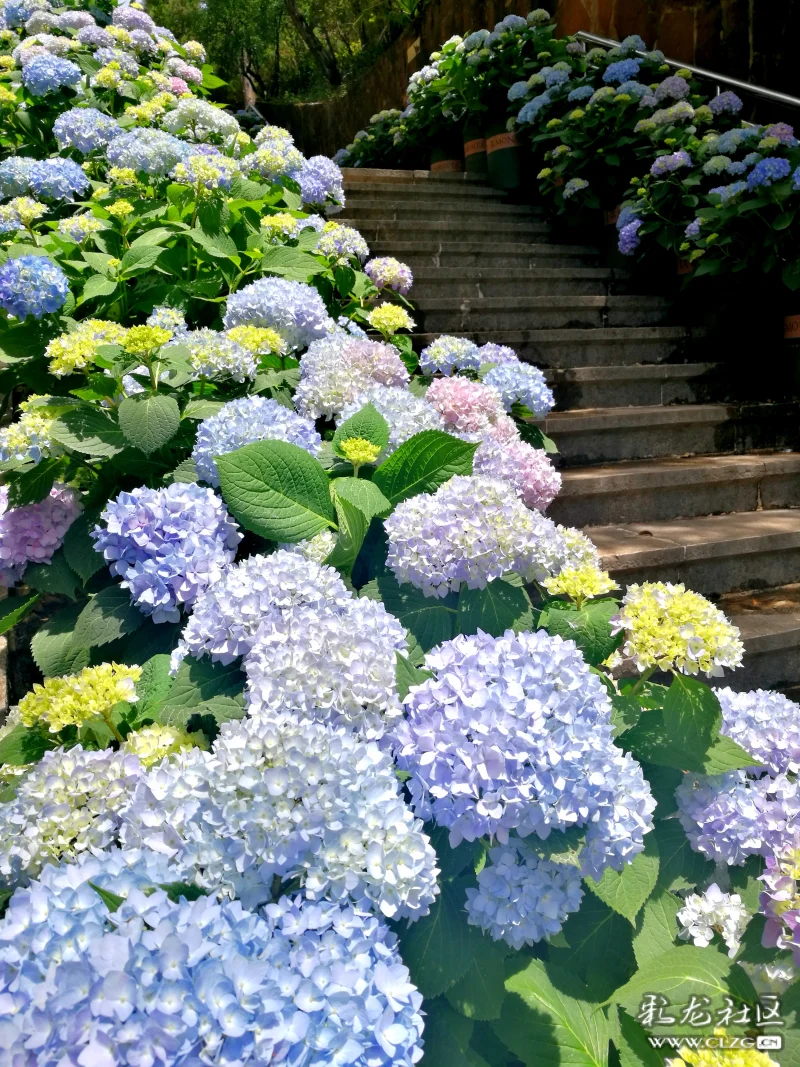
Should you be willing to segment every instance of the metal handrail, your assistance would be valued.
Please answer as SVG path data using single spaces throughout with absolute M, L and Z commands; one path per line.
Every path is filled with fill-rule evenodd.
M 698 76 L 712 81 L 720 85 L 732 86 L 738 89 L 775 102 L 794 107 L 800 108 L 800 99 L 775 91 L 714 72 L 682 62 L 665 58 L 664 63 L 673 68 L 680 69 L 685 69 Z M 618 47 L 621 42 L 606 38 L 580 30 L 574 35 L 577 39 L 604 47 Z M 645 57 L 649 53 L 638 51 L 634 55 Z

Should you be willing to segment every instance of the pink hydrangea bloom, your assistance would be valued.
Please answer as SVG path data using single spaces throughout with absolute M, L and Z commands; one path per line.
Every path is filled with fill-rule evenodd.
M 189 87 L 187 82 L 182 78 L 176 76 L 170 77 L 171 91 L 177 95 L 180 95 L 189 92 Z
M 8 487 L 0 487 L 0 586 L 11 586 L 21 578 L 28 562 L 48 563 L 61 544 L 68 529 L 80 512 L 81 508 L 74 491 L 62 485 L 54 485 L 48 497 L 39 502 L 13 509 L 8 509 Z
M 561 476 L 555 469 L 546 453 L 518 439 L 502 443 L 490 436 L 485 438 L 475 454 L 473 464 L 473 472 L 509 483 L 528 508 L 543 512 L 559 492 L 561 485 Z
M 496 439 L 507 442 L 518 438 L 518 432 L 513 421 L 505 412 L 501 397 L 497 390 L 481 383 L 458 377 L 434 379 L 425 395 L 425 400 L 440 413 L 445 421 L 447 431 L 458 434 L 490 435 Z

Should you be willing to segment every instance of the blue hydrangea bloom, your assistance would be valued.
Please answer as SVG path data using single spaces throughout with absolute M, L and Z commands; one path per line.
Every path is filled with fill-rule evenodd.
M 638 81 L 632 80 L 623 82 L 619 87 L 618 93 L 629 95 L 635 99 L 640 100 L 649 93 L 649 87 Z
M 716 187 L 709 190 L 709 194 L 718 194 L 721 198 L 723 204 L 727 203 L 743 192 L 749 187 L 746 181 L 738 181 L 725 186 Z
M 757 136 L 758 132 L 757 128 L 735 128 L 724 133 L 718 138 L 715 147 L 715 151 L 725 154 L 733 154 L 743 144 Z
M 761 689 L 748 692 L 735 692 L 729 688 L 719 688 L 714 691 L 721 705 L 723 720 L 721 732 L 731 738 L 753 757 L 761 761 L 761 769 L 776 775 L 783 772 L 800 774 L 800 705 L 780 693 Z
M 528 95 L 529 88 L 526 80 L 514 82 L 507 91 L 507 98 L 510 102 L 514 102 L 518 100 L 523 99 Z
M 700 236 L 701 222 L 700 218 L 695 218 L 692 222 L 688 224 L 685 230 L 685 236 L 688 238 L 696 238 Z
M 42 96 L 66 86 L 74 86 L 79 80 L 81 76 L 80 68 L 75 64 L 58 56 L 39 54 L 23 67 L 22 77 L 23 83 L 30 93 L 35 96 Z
M 109 143 L 106 153 L 108 162 L 113 166 L 128 168 L 151 175 L 164 176 L 179 162 L 188 156 L 194 147 L 166 132 L 152 129 L 137 129 L 120 135 Z
M 756 163 L 760 162 L 762 158 L 759 152 L 754 151 L 749 153 L 744 157 L 743 161 L 746 167 L 753 167 Z
M 616 223 L 616 228 L 619 232 L 622 229 L 632 221 L 638 217 L 635 209 L 628 203 L 622 205 Z
M 78 32 L 76 38 L 78 42 L 86 46 L 94 48 L 103 47 L 113 47 L 115 43 L 113 36 L 100 26 L 92 25 L 83 27 Z
M 497 639 L 481 632 L 444 642 L 425 656 L 425 665 L 434 676 L 411 690 L 405 701 L 407 716 L 395 727 L 394 748 L 399 768 L 410 773 L 407 784 L 416 814 L 449 829 L 451 846 L 489 834 L 505 844 L 512 829 L 535 845 L 535 837 L 546 838 L 552 831 L 587 826 L 587 835 L 580 857 L 583 873 L 598 877 L 607 866 L 619 870 L 644 848 L 643 836 L 651 829 L 655 802 L 638 763 L 614 745 L 610 703 L 602 683 L 593 675 L 573 642 L 539 632 L 515 634 L 510 630 Z
M 691 158 L 686 151 L 680 150 L 673 153 L 657 157 L 650 169 L 650 174 L 654 176 L 661 176 L 673 172 L 684 167 L 691 166 Z
M 26 157 L 13 156 L 0 163 L 0 196 L 7 197 L 20 196 L 30 191 L 30 172 L 36 160 Z
M 217 414 L 203 421 L 199 426 L 195 445 L 192 454 L 197 471 L 202 480 L 215 487 L 220 484 L 215 458 L 224 455 L 252 442 L 266 440 L 286 441 L 299 446 L 315 456 L 321 447 L 321 437 L 316 431 L 313 422 L 288 409 L 273 399 L 254 396 L 239 399 L 225 404 Z
M 743 107 L 743 102 L 733 91 L 725 91 L 720 93 L 710 100 L 709 105 L 712 112 L 715 116 L 725 113 L 737 114 Z
M 556 69 L 549 71 L 545 77 L 545 84 L 548 89 L 557 87 L 563 84 L 569 80 L 569 73 L 559 69 Z
M 789 160 L 778 157 L 768 157 L 755 164 L 747 179 L 748 188 L 752 190 L 762 186 L 769 187 L 775 182 L 788 177 L 792 169 Z
M 104 555 L 113 574 L 123 578 L 122 587 L 130 590 L 132 600 L 143 614 L 151 616 L 154 622 L 179 622 L 181 606 L 190 607 L 200 591 L 219 581 L 225 568 L 233 561 L 241 535 L 222 502 L 212 490 L 195 484 L 173 483 L 163 489 L 154 490 L 144 487 L 121 493 L 107 505 L 101 516 L 102 525 L 96 526 L 92 532 L 96 550 Z
M 94 108 L 73 108 L 56 117 L 53 127 L 53 131 L 60 148 L 74 148 L 83 153 L 87 153 L 106 146 L 111 140 L 122 132 L 121 128 L 115 120 Z
M 800 190 L 800 167 L 797 167 L 793 174 L 793 189 L 796 191 Z
M 84 194 L 90 187 L 89 179 L 81 167 L 72 160 L 56 157 L 34 162 L 30 170 L 29 179 L 30 187 L 37 197 L 55 200 L 73 200 L 75 196 Z
M 641 219 L 635 217 L 619 230 L 618 245 L 619 251 L 625 255 L 632 255 L 640 245 L 641 241 L 638 232 L 643 223 Z
M 536 367 L 525 363 L 517 362 L 504 364 L 491 368 L 483 378 L 484 384 L 495 388 L 500 394 L 506 411 L 510 411 L 514 403 L 520 403 L 528 407 L 537 418 L 543 418 L 554 406 L 554 395 L 547 385 L 542 371 Z
M 518 358 L 515 351 L 509 346 L 488 342 L 481 346 L 479 350 L 481 363 L 493 363 L 497 364 L 512 363 L 518 362 Z
M 590 85 L 582 85 L 572 90 L 566 99 L 570 102 L 580 102 L 588 99 L 594 94 L 594 88 Z
M 96 50 L 94 58 L 99 62 L 104 65 L 114 62 L 118 63 L 122 73 L 132 78 L 137 77 L 139 72 L 139 65 L 136 59 L 128 53 L 121 49 L 116 47 L 106 48 L 101 47 Z
M 14 28 L 22 26 L 33 13 L 34 6 L 24 0 L 7 0 L 2 9 L 2 17 L 6 26 L 10 28 Z
M 331 200 L 343 206 L 345 202 L 341 170 L 332 160 L 324 156 L 315 156 L 308 159 L 303 163 L 298 179 L 304 205 L 324 205 Z
M 419 368 L 425 375 L 432 375 L 437 372 L 450 376 L 454 370 L 476 370 L 480 367 L 481 359 L 479 347 L 469 339 L 447 335 L 442 335 L 421 351 L 419 359 Z
M 533 122 L 541 110 L 542 110 L 552 102 L 548 91 L 545 92 L 523 105 L 518 114 L 516 120 L 518 124 L 527 124 Z
M 37 319 L 57 311 L 64 305 L 69 294 L 69 284 L 66 276 L 60 267 L 45 256 L 26 255 L 15 259 L 9 259 L 0 269 L 0 304 L 9 314 L 21 320 L 30 315 Z
M 664 79 L 658 86 L 655 91 L 655 96 L 658 102 L 663 102 L 670 99 L 675 100 L 683 100 L 690 94 L 690 85 L 684 78 L 678 75 L 673 75 Z
M 292 349 L 307 347 L 312 341 L 323 338 L 330 333 L 333 326 L 321 297 L 315 288 L 303 283 L 276 277 L 266 277 L 258 280 L 230 295 L 227 299 L 223 322 L 227 330 L 243 324 L 276 329 Z
M 748 168 L 746 163 L 743 161 L 732 161 L 727 170 L 728 174 L 736 176 L 746 173 Z
M 638 77 L 642 61 L 638 59 L 629 58 L 610 64 L 603 73 L 603 80 L 606 84 L 621 83 Z

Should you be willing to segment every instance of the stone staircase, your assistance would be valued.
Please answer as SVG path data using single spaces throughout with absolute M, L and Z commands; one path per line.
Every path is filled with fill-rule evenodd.
M 800 683 L 800 450 L 798 404 L 734 398 L 728 365 L 718 360 L 709 328 L 685 324 L 686 314 L 669 299 L 648 294 L 629 272 L 609 267 L 599 247 L 558 242 L 534 208 L 508 203 L 505 195 L 468 175 L 345 169 L 347 205 L 339 220 L 357 226 L 375 255 L 393 255 L 413 268 L 417 349 L 444 332 L 507 344 L 544 370 L 558 398 L 556 408 L 540 425 L 558 444 L 564 487 L 548 513 L 555 520 L 584 528 L 601 552 L 605 566 L 623 584 L 644 580 L 680 581 L 718 601 L 742 630 L 747 653 L 745 668 L 729 678 L 734 687 L 790 688 Z

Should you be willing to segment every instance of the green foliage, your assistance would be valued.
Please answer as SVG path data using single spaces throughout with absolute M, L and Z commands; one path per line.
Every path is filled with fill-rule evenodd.
M 438 430 L 426 430 L 412 437 L 397 449 L 376 471 L 373 481 L 393 506 L 418 493 L 431 493 L 454 475 L 467 475 L 472 473 L 472 461 L 477 445 L 464 442 Z

